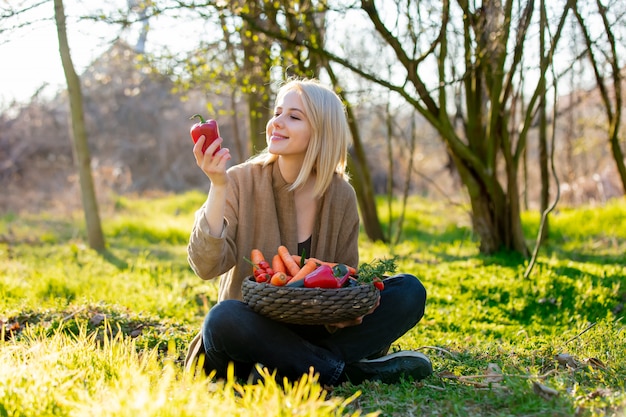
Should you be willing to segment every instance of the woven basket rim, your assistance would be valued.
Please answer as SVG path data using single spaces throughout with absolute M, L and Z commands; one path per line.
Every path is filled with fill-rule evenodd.
M 266 283 L 257 283 L 253 276 L 245 278 L 242 287 L 243 299 L 254 311 L 273 319 L 284 322 L 299 324 L 327 324 L 354 319 L 364 315 L 374 306 L 377 299 L 379 290 L 369 284 L 338 288 L 316 288 L 277 286 Z
M 269 287 L 275 289 L 284 289 L 295 292 L 307 292 L 311 293 L 316 292 L 328 293 L 332 292 L 343 293 L 357 292 L 361 290 L 366 287 L 372 286 L 372 284 L 366 283 L 361 284 L 354 286 L 349 286 L 338 288 L 331 288 L 309 287 L 299 287 L 284 285 L 282 286 L 274 285 L 267 283 L 262 283 L 256 282 L 254 276 L 249 276 L 243 281 L 247 281 L 261 288 Z

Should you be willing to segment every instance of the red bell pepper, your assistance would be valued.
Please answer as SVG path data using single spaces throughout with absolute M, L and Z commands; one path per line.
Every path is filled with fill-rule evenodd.
M 205 141 L 202 148 L 202 152 L 204 153 L 209 145 L 216 139 L 220 136 L 217 122 L 213 119 L 205 120 L 200 114 L 196 114 L 189 118 L 192 119 L 198 117 L 199 119 L 201 121 L 193 125 L 190 130 L 190 134 L 194 143 L 196 143 L 203 134 L 205 137 Z M 214 153 L 214 155 L 219 151 L 220 147 L 218 147 Z
M 350 276 L 350 272 L 348 267 L 344 264 L 338 264 L 332 267 L 332 268 L 334 276 L 337 278 L 338 282 L 338 287 L 340 288 L 346 285 L 348 280 Z
M 333 272 L 332 268 L 327 265 L 321 265 L 315 269 L 315 270 L 304 277 L 304 286 L 307 288 L 338 288 L 338 281 Z

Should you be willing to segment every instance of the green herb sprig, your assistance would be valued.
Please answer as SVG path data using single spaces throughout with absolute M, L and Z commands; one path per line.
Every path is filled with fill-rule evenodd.
M 382 279 L 387 273 L 394 274 L 397 269 L 397 263 L 396 265 L 397 255 L 389 259 L 376 259 L 369 263 L 363 263 L 359 266 L 357 279 L 359 283 L 372 283 L 376 277 Z

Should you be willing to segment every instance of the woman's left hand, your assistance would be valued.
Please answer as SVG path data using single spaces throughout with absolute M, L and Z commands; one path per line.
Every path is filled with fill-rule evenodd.
M 343 328 L 354 326 L 358 325 L 362 323 L 364 317 L 374 312 L 376 308 L 380 305 L 380 296 L 379 296 L 374 306 L 364 315 L 351 320 L 348 320 L 336 323 L 325 325 L 326 329 L 331 333 L 333 333 L 337 330 Z

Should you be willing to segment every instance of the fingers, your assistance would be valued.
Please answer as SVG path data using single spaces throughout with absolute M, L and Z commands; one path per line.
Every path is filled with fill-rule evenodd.
M 205 154 L 207 154 L 215 156 L 216 152 L 220 147 L 223 142 L 223 138 L 219 137 L 218 136 L 206 149 Z
M 354 319 L 337 323 L 335 323 L 331 326 L 333 326 L 339 329 L 354 326 L 361 324 L 363 320 L 363 316 Z
M 205 152 L 201 152 L 206 138 L 203 134 L 194 145 L 193 150 L 194 155 L 199 166 L 200 165 L 204 165 L 205 161 L 214 162 L 225 162 L 231 159 L 229 148 L 219 148 L 224 140 L 220 137 L 214 140 L 207 148 Z
M 206 138 L 203 134 L 194 145 L 193 152 L 198 162 L 205 154 L 214 155 L 223 142 L 223 138 L 219 137 L 217 138 L 209 145 L 203 154 L 202 149 L 206 140 Z
M 220 184 L 226 182 L 226 174 L 227 162 L 232 158 L 228 148 L 223 148 L 219 149 L 223 141 L 224 140 L 220 137 L 213 141 L 207 148 L 203 154 L 202 149 L 206 138 L 203 134 L 197 141 L 193 148 L 193 153 L 197 164 L 214 184 Z
M 362 323 L 363 319 L 366 315 L 372 314 L 376 308 L 380 305 L 380 296 L 379 296 L 374 306 L 363 316 L 358 317 L 352 320 L 350 320 L 332 324 L 332 327 L 339 329 L 354 326 L 359 325 Z
M 380 304 L 380 295 L 379 295 L 375 304 L 367 314 L 369 314 L 373 313 Z

